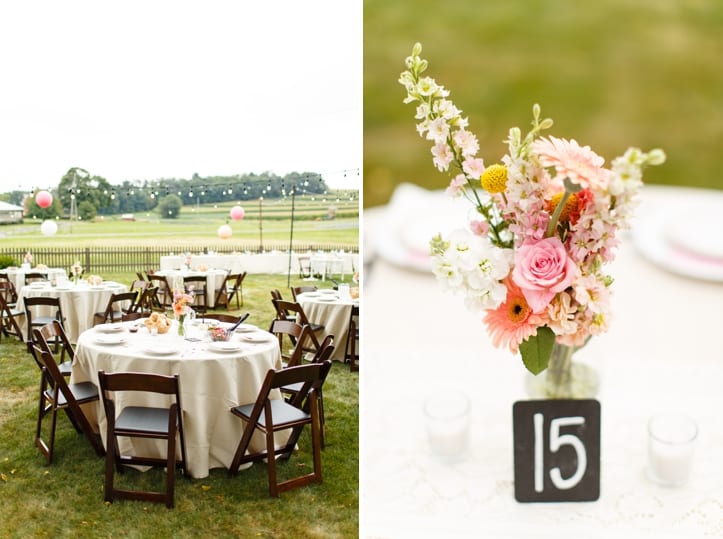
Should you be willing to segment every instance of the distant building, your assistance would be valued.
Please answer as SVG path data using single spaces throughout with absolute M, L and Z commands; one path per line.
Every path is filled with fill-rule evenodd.
M 22 221 L 23 213 L 23 208 L 0 200 L 0 224 L 5 224 L 18 223 Z

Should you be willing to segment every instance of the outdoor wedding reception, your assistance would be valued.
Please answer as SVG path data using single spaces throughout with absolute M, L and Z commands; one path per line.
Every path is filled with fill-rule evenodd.
M 361 4 L 274 2 L 256 5 L 221 0 L 202 5 L 190 2 L 128 2 L 116 5 L 75 0 L 1 6 L 0 41 L 5 51 L 0 143 L 5 148 L 0 181 L 0 442 L 1 537 L 356 537 L 359 533 L 359 397 L 361 285 L 360 221 L 361 191 Z

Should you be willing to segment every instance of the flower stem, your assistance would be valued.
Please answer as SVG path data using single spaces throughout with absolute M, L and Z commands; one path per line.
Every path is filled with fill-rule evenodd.
M 571 194 L 571 192 L 566 189 L 560 201 L 556 207 L 551 218 L 546 231 L 545 237 L 552 237 L 554 233 L 560 216 L 565 205 Z

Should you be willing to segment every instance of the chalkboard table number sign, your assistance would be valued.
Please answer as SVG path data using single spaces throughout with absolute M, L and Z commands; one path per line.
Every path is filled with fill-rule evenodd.
M 600 402 L 591 399 L 579 400 L 533 400 L 516 402 L 513 407 L 515 499 L 521 502 L 594 501 L 600 497 Z

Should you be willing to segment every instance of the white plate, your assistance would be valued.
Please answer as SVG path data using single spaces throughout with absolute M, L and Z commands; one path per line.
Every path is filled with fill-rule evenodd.
M 208 348 L 213 351 L 220 352 L 233 352 L 240 351 L 242 347 L 238 342 L 228 341 L 218 341 L 214 342 L 209 342 Z
M 716 197 L 702 198 L 675 213 L 675 217 L 668 219 L 665 229 L 665 237 L 673 246 L 692 255 L 696 255 L 702 257 L 723 262 L 723 220 L 723 200 Z
M 254 332 L 258 330 L 258 327 L 252 324 L 241 323 L 235 330 L 237 332 L 243 333 L 250 332 Z
M 723 282 L 723 260 L 698 254 L 691 250 L 684 249 L 672 242 L 666 233 L 671 219 L 675 219 L 678 214 L 673 208 L 658 208 L 657 210 L 638 217 L 632 227 L 632 235 L 634 244 L 641 254 L 652 262 L 669 271 L 677 274 L 698 279 L 717 282 Z
M 122 344 L 126 342 L 126 337 L 123 335 L 103 334 L 95 337 L 95 341 L 97 344 L 112 345 Z
M 440 233 L 446 236 L 455 229 L 468 227 L 468 216 L 473 210 L 472 204 L 462 197 L 456 198 L 449 196 L 443 191 L 430 191 L 408 183 L 399 185 L 394 191 L 378 229 L 372 240 L 379 256 L 388 262 L 405 268 L 431 273 L 431 258 L 429 252 L 429 243 L 432 237 Z
M 172 355 L 178 353 L 178 349 L 172 346 L 154 345 L 143 349 L 142 352 L 149 355 L 159 356 L 163 356 Z
M 89 285 L 89 288 L 92 290 L 103 290 L 107 288 L 105 286 L 101 284 L 102 285 Z
M 326 294 L 335 294 L 338 292 L 332 289 L 323 289 L 316 292 L 311 292 L 306 294 L 310 296 L 313 294 L 317 295 Z
M 120 332 L 124 330 L 123 325 L 116 323 L 114 324 L 101 324 L 94 326 L 95 330 L 102 333 L 115 333 Z
M 35 289 L 46 288 L 46 283 L 42 282 L 33 282 L 28 285 L 31 288 Z
M 267 342 L 271 336 L 267 334 L 263 333 L 255 333 L 253 334 L 244 334 L 240 336 L 240 339 L 246 342 L 255 343 L 260 343 Z
M 302 294 L 302 296 L 305 298 L 312 298 L 319 297 L 321 293 L 317 292 L 307 292 Z
M 317 299 L 317 301 L 322 302 L 334 302 L 338 300 L 338 298 L 336 297 L 321 297 Z

